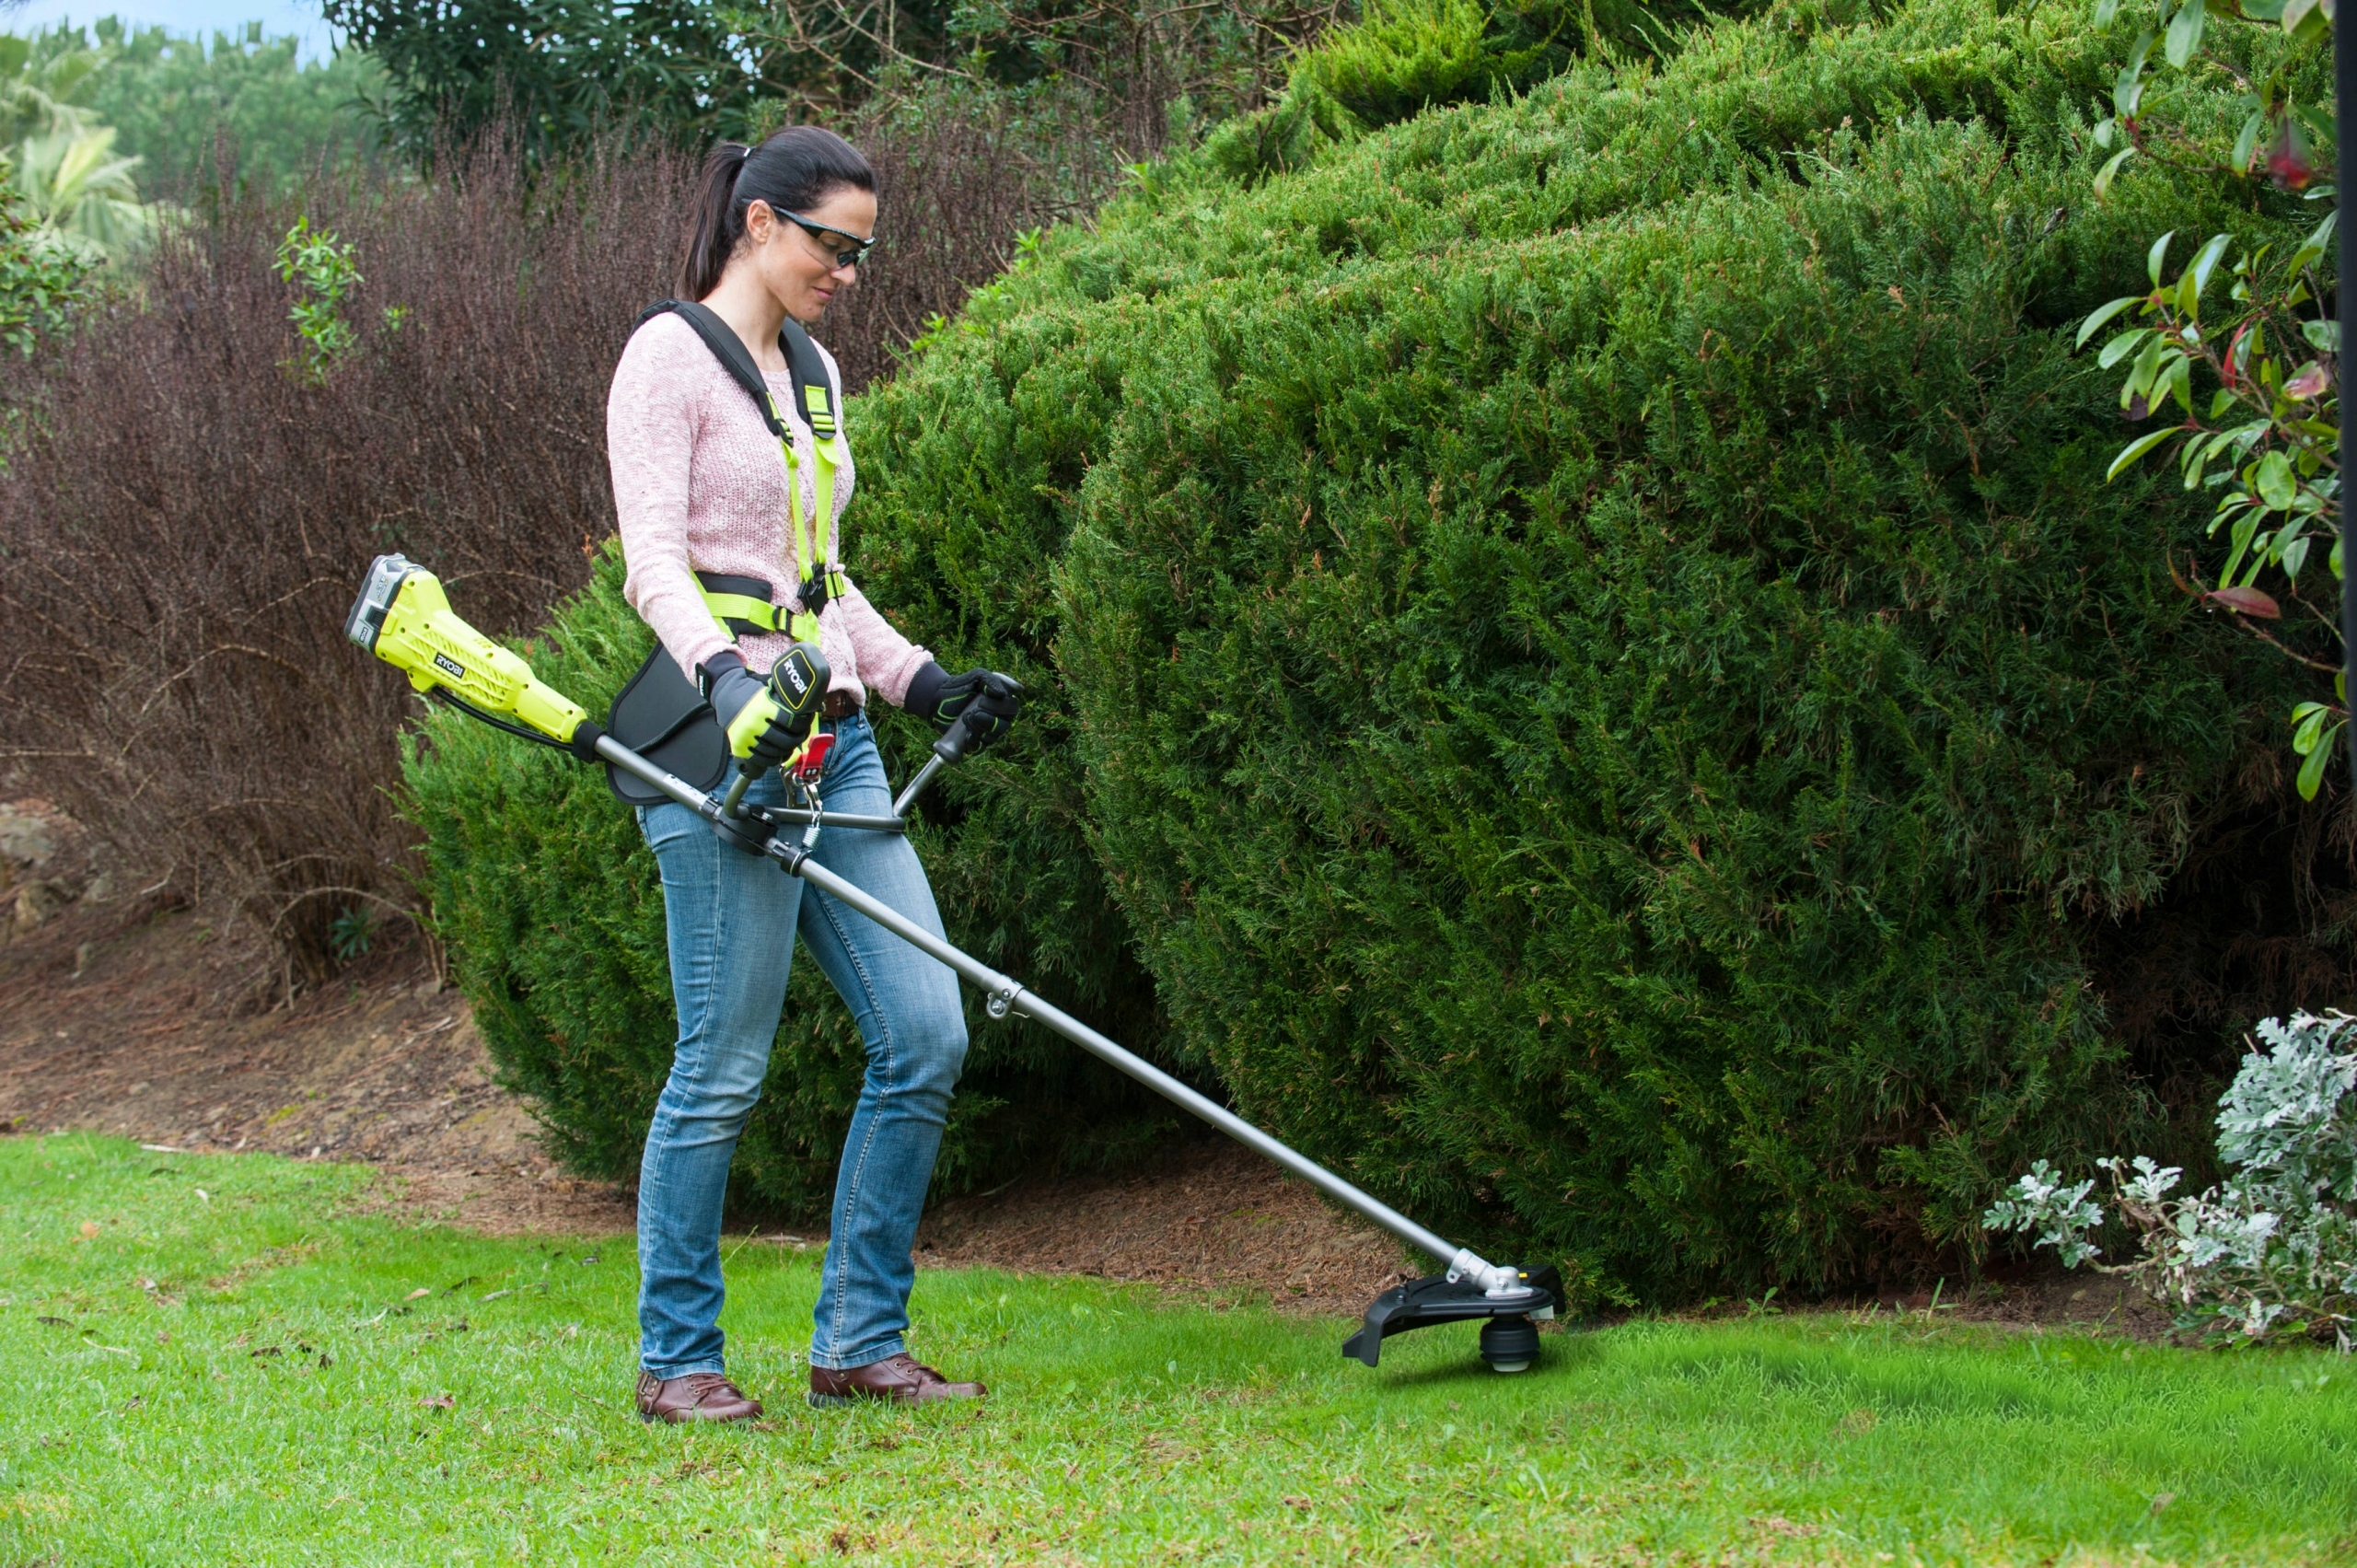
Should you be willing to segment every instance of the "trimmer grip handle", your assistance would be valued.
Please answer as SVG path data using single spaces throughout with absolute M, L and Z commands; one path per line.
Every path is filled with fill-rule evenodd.
M 768 691 L 788 724 L 804 730 L 820 713 L 832 679 L 830 665 L 818 643 L 804 641 L 795 643 L 774 662 L 767 679 Z
M 976 717 L 976 707 L 970 703 L 951 724 L 949 727 L 932 746 L 932 750 L 945 764 L 955 765 L 962 760 L 972 738 Z
M 979 751 L 1010 726 L 1020 711 L 1022 688 L 1009 677 L 992 676 L 991 682 L 974 695 L 954 719 L 946 732 L 934 744 L 933 750 L 946 764 L 955 764 L 967 754 Z

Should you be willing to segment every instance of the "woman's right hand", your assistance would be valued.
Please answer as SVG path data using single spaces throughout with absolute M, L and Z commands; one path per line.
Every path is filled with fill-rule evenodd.
M 795 749 L 803 737 L 795 733 L 791 719 L 771 695 L 764 682 L 747 670 L 740 655 L 726 650 L 698 668 L 699 683 L 726 735 L 733 757 L 755 764 L 756 771 L 780 762 Z

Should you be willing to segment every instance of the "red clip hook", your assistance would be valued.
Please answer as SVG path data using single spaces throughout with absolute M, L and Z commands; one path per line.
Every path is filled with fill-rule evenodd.
M 835 738 L 831 732 L 821 732 L 811 737 L 787 765 L 788 775 L 796 782 L 805 784 L 815 784 L 820 776 Z

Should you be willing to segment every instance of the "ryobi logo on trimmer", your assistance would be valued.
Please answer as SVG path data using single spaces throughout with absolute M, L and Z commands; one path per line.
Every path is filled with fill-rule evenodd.
M 433 657 L 433 664 L 455 679 L 464 679 L 466 673 L 465 668 L 443 653 L 435 652 Z

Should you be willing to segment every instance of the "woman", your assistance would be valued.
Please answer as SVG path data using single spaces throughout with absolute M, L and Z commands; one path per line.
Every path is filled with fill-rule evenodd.
M 833 445 L 832 483 L 816 483 L 819 455 L 779 339 L 786 319 L 815 325 L 871 246 L 877 209 L 872 169 L 841 137 L 805 126 L 775 134 L 754 148 L 726 143 L 706 159 L 679 282 L 681 297 L 706 305 L 749 350 L 793 438 L 793 468 L 753 400 L 680 314 L 650 314 L 628 343 L 610 387 L 608 438 L 631 603 L 704 693 L 738 755 L 780 756 L 802 738 L 765 731 L 763 675 L 793 641 L 788 618 L 811 610 L 831 675 L 823 724 L 835 737 L 819 787 L 830 808 L 888 815 L 890 796 L 864 708 L 870 691 L 946 725 L 992 676 L 981 670 L 953 678 L 894 630 L 839 573 L 839 517 L 853 484 L 847 449 Z M 668 803 L 638 808 L 639 824 L 661 867 L 679 1032 L 674 1063 L 645 1143 L 639 1201 L 642 1351 L 636 1405 L 646 1421 L 745 1421 L 761 1412 L 725 1375 L 719 1234 L 731 1154 L 765 1075 L 796 933 L 857 1019 L 867 1051 L 866 1074 L 839 1172 L 809 1357 L 811 1403 L 840 1404 L 863 1396 L 908 1402 L 981 1397 L 981 1384 L 950 1381 L 905 1353 L 911 1245 L 967 1039 L 955 975 L 944 966 L 763 859 L 724 844 L 694 812 Z M 923 867 L 903 836 L 831 829 L 815 858 L 936 933 L 943 929 Z M 698 572 L 769 585 L 778 630 L 735 634 L 705 599 Z M 774 767 L 748 791 L 754 805 L 791 804 Z M 841 406 L 840 371 L 820 350 L 836 408 Z M 816 516 L 829 490 L 833 516 Z

